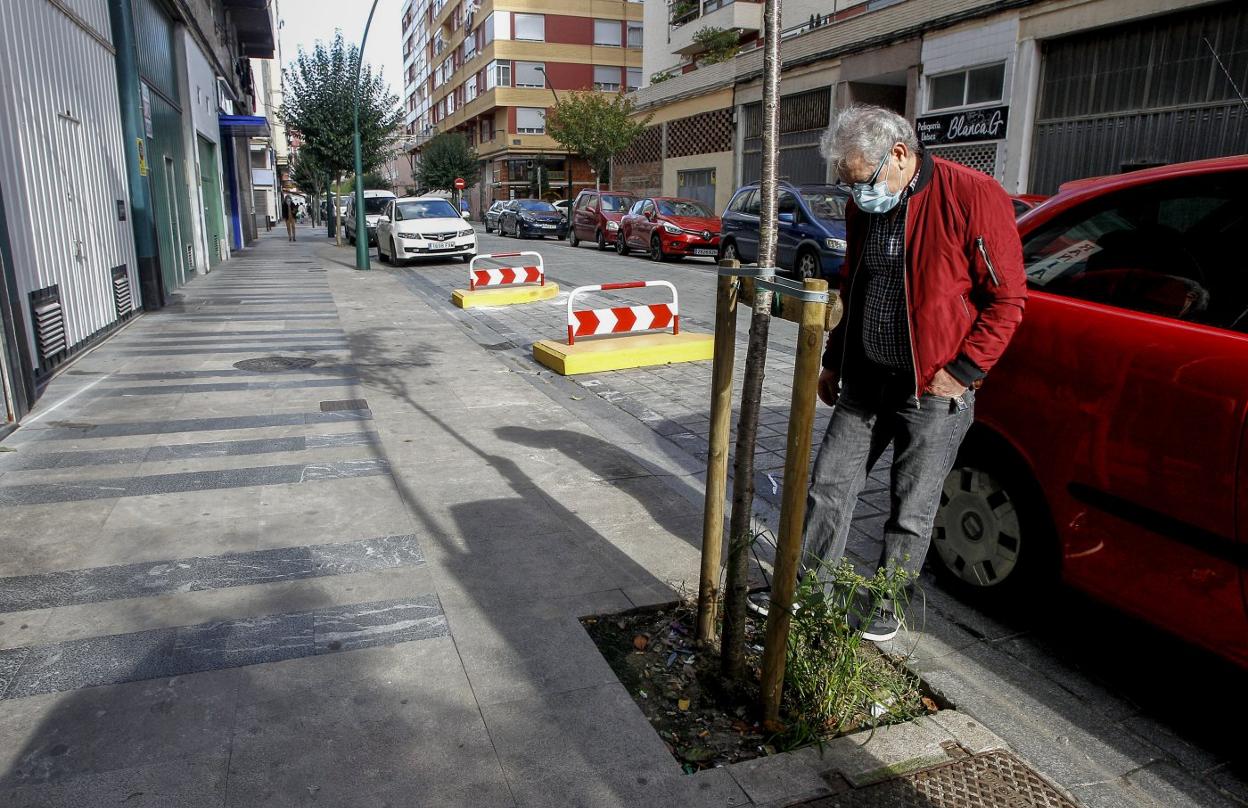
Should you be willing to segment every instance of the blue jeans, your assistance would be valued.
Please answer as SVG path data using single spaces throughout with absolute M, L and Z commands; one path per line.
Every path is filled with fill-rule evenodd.
M 912 375 L 882 372 L 845 383 L 816 458 L 808 495 L 804 532 L 804 567 L 814 568 L 820 560 L 830 567 L 837 566 L 844 555 L 855 506 L 870 471 L 891 442 L 895 447 L 890 479 L 890 509 L 882 538 L 872 537 L 879 550 L 871 568 L 857 570 L 868 578 L 879 568 L 900 568 L 914 580 L 921 568 L 930 543 L 932 529 L 945 479 L 954 464 L 958 449 L 974 419 L 974 390 L 954 399 L 925 394 L 916 402 Z

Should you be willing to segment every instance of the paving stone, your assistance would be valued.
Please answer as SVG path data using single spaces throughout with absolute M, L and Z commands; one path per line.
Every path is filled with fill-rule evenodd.
M 835 772 L 858 788 L 947 761 L 950 757 L 940 743 L 949 739 L 950 734 L 925 716 L 913 721 L 861 731 L 826 742 L 822 747 L 807 747 L 800 755 L 805 763 L 821 773 Z
M 728 771 L 754 804 L 781 803 L 787 805 L 798 801 L 818 798 L 832 793 L 832 789 L 819 773 L 809 765 L 805 756 L 791 753 L 784 753 L 733 764 L 727 767 Z

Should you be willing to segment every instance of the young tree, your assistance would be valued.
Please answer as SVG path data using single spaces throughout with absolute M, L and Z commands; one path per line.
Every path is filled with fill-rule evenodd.
M 367 190 L 381 190 L 392 191 L 392 185 L 389 179 L 380 173 L 374 172 L 369 172 L 364 175 L 363 180 L 363 187 Z
M 449 190 L 454 189 L 454 179 L 463 177 L 468 185 L 474 184 L 473 178 L 479 173 L 479 162 L 476 152 L 469 144 L 465 136 L 459 133 L 449 132 L 436 135 L 427 142 L 421 151 L 419 163 L 413 175 L 415 182 L 424 189 Z
M 301 150 L 324 169 L 327 176 L 338 185 L 344 175 L 353 170 L 353 107 L 357 90 L 353 83 L 360 56 L 358 47 L 346 43 L 338 31 L 331 43 L 317 41 L 310 53 L 300 48 L 297 58 L 284 70 L 284 102 L 279 114 L 286 126 L 299 131 L 305 140 Z M 387 159 L 402 117 L 398 96 L 391 94 L 380 70 L 375 73 L 370 65 L 364 64 L 360 66 L 359 95 L 359 124 L 362 160 L 365 172 L 376 169 Z M 336 231 L 341 245 L 341 215 L 339 211 Z
M 653 116 L 649 115 L 642 120 L 634 120 L 634 103 L 622 94 L 609 98 L 601 93 L 584 91 L 568 93 L 559 98 L 557 105 L 546 115 L 546 129 L 548 134 L 570 152 L 582 155 L 595 170 L 598 185 L 609 168 L 611 159 L 628 148 L 649 123 Z

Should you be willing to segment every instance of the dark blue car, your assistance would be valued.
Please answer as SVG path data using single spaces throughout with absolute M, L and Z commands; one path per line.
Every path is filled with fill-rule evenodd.
M 777 267 L 798 278 L 824 277 L 830 281 L 836 280 L 841 272 L 845 254 L 845 208 L 850 196 L 829 185 L 794 185 L 781 182 L 778 201 L 779 219 Z M 757 183 L 738 189 L 722 216 L 721 257 L 752 263 L 757 261 L 759 240 L 760 200 Z

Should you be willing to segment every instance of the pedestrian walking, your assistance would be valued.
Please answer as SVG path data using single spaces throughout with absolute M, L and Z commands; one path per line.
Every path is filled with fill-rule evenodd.
M 871 568 L 858 571 L 869 578 L 880 569 L 901 571 L 913 582 L 926 558 L 942 487 L 974 417 L 976 391 L 1003 353 L 1023 317 L 1026 289 L 1021 247 L 1011 200 L 991 176 L 933 156 L 920 148 L 912 125 L 898 114 L 880 107 L 855 105 L 840 112 L 822 140 L 822 152 L 853 199 L 846 212 L 847 251 L 841 291 L 845 306 L 844 323 L 829 336 L 818 385 L 820 400 L 835 408 L 816 458 L 809 491 L 804 537 L 805 564 L 828 572 L 843 558 L 857 499 L 873 466 L 891 443 L 895 449 L 890 481 L 890 510 Z M 897 634 L 903 603 L 882 599 L 859 604 L 864 638 L 886 641 Z
M 296 241 L 295 229 L 297 205 L 289 194 L 284 197 L 282 205 L 283 218 L 285 222 L 289 241 Z

